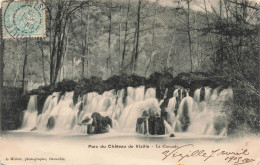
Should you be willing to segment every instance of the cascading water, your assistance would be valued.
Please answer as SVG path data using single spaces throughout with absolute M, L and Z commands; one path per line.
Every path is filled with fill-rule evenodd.
M 49 118 L 51 117 L 51 113 L 54 107 L 58 104 L 58 100 L 59 94 L 58 92 L 54 92 L 52 95 L 48 96 L 48 97 L 45 102 L 43 107 L 42 114 L 39 115 L 37 123 L 37 129 L 42 130 L 46 130 L 46 126 Z
M 60 131 L 61 130 L 70 130 L 74 127 L 76 123 L 75 122 L 77 115 L 78 109 L 74 109 L 73 97 L 74 93 L 75 92 L 66 92 L 66 93 L 62 99 L 61 97 L 61 99 L 57 105 L 57 106 L 54 107 L 50 114 L 51 117 L 52 115 L 55 119 L 55 123 L 54 130 Z
M 119 132 L 135 133 L 137 119 L 145 113 L 149 115 L 158 116 L 161 114 L 161 110 L 160 106 L 163 100 L 156 100 L 156 90 L 152 88 L 145 89 L 144 85 L 137 88 L 130 87 L 116 91 L 114 90 L 107 91 L 102 94 L 101 95 L 95 92 L 88 93 L 79 98 L 75 106 L 73 102 L 73 92 L 67 92 L 63 95 L 61 97 L 59 92 L 55 92 L 46 99 L 41 114 L 37 117 L 37 96 L 31 96 L 27 109 L 25 112 L 22 128 L 28 130 L 30 130 L 35 127 L 39 130 L 48 130 L 49 127 L 53 127 L 52 131 L 66 131 L 73 130 L 74 132 L 85 133 L 87 132 L 87 125 L 92 123 L 91 115 L 96 112 L 105 117 L 107 116 L 112 119 L 112 128 Z M 186 89 L 181 88 L 177 89 L 173 92 L 173 97 L 169 98 L 168 105 L 165 109 L 167 113 L 167 119 L 164 123 L 166 129 L 166 133 L 181 132 L 186 132 L 195 134 L 216 135 L 224 136 L 226 133 L 226 121 L 225 116 L 221 111 L 224 105 L 224 102 L 233 98 L 233 92 L 231 88 L 225 89 L 219 92 L 219 89 L 212 89 L 208 87 L 204 87 L 194 91 L 194 98 L 191 97 Z M 145 126 L 147 131 L 149 126 Z
M 24 113 L 23 121 L 22 125 L 22 129 L 25 130 L 29 130 L 33 129 L 36 125 L 37 121 L 37 113 L 38 115 L 37 106 L 37 97 L 36 95 L 32 95 L 32 97 L 31 95 L 29 101 L 26 111 Z
M 193 98 L 189 96 L 184 97 L 181 101 L 180 105 L 178 109 L 177 115 L 169 118 L 171 124 L 175 132 L 183 132 L 183 131 L 196 134 L 205 135 L 216 135 L 225 136 L 226 134 L 227 121 L 222 111 L 221 111 L 224 105 L 224 102 L 232 99 L 233 95 L 233 92 L 231 88 L 225 89 L 221 91 L 218 96 L 218 89 L 213 90 L 208 87 L 203 87 L 195 90 Z M 176 91 L 174 97 L 170 99 L 167 109 L 168 114 L 172 114 L 173 104 L 174 103 L 171 99 L 176 99 L 176 97 L 180 97 Z

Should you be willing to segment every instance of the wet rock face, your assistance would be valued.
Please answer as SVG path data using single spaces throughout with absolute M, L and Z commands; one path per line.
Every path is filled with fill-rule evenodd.
M 174 134 L 170 134 L 170 137 L 175 137 L 175 135 Z
M 108 117 L 104 117 L 99 114 L 100 113 L 94 112 L 91 116 L 93 120 L 92 123 L 93 124 L 88 124 L 88 128 L 87 133 L 90 134 L 97 134 L 104 133 L 108 132 L 110 127 L 112 127 L 112 119 L 107 116 Z
M 137 119 L 136 128 L 136 132 L 140 134 L 147 134 L 147 130 L 150 135 L 163 135 L 165 134 L 165 130 L 164 119 L 163 117 L 159 117 L 157 114 L 157 116 L 153 115 L 151 116 L 147 115 L 147 113 L 143 113 L 142 117 L 141 117 Z M 145 110 L 144 112 L 146 112 Z
M 200 93 L 200 101 L 205 101 L 205 87 L 202 87 Z
M 182 124 L 182 130 L 185 131 L 187 130 L 190 124 L 190 120 L 188 108 L 188 104 L 187 100 L 184 104 L 183 112 L 182 113 L 180 117 L 180 120 Z
M 91 119 L 92 118 L 86 117 L 81 123 L 81 124 L 85 124 L 89 122 Z
M 145 117 L 141 117 L 137 119 L 136 130 L 137 133 L 143 134 L 147 134 L 147 130 L 146 123 L 147 125 L 146 121 L 147 122 Z
M 54 128 L 55 124 L 55 119 L 52 115 L 48 120 L 47 125 L 47 129 L 49 129 L 49 130 Z
M 31 131 L 33 131 L 37 130 L 37 127 L 35 127 L 30 130 Z

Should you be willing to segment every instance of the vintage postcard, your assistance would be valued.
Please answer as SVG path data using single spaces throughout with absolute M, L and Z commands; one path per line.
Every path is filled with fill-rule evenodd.
M 260 2 L 255 0 L 70 0 L 6 0 L 1 2 L 0 40 L 0 165 L 205 165 L 260 165 L 260 14 Z

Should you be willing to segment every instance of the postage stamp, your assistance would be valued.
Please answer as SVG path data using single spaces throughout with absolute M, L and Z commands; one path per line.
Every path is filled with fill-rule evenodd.
M 45 37 L 45 33 L 46 29 L 45 24 L 45 9 L 44 4 L 40 1 L 28 1 L 30 2 L 22 1 L 13 1 L 11 2 L 2 2 L 2 7 L 3 27 L 3 37 L 4 39 L 11 38 L 16 38 L 37 37 Z

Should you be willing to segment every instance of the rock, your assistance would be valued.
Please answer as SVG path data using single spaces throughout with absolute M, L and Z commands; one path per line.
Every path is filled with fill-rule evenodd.
M 185 131 L 187 130 L 190 124 L 189 109 L 188 103 L 187 99 L 184 103 L 182 113 L 180 116 L 180 120 L 182 125 L 182 130 Z
M 174 137 L 176 136 L 172 133 L 171 135 L 170 133 L 170 137 Z
M 55 124 L 55 119 L 52 115 L 48 120 L 47 125 L 47 129 L 49 129 L 49 130 L 54 128 Z
M 112 119 L 107 116 L 106 117 L 102 117 L 102 120 L 101 121 L 103 126 L 108 126 L 108 124 L 111 128 L 112 126 Z
M 168 114 L 165 109 L 161 109 L 161 116 L 163 119 L 167 121 L 167 116 Z
M 31 131 L 33 131 L 37 130 L 37 127 L 35 127 L 30 130 Z
M 91 118 L 87 117 L 81 122 L 81 124 L 85 124 L 89 122 L 90 122 Z
M 161 117 L 165 119 L 166 121 L 167 119 L 167 114 L 166 109 L 168 105 L 169 100 L 167 99 L 165 99 L 160 106 L 161 110 Z
M 94 112 L 91 116 L 93 120 L 91 125 L 92 126 L 88 125 L 88 131 L 86 131 L 90 134 L 97 134 L 104 133 L 108 132 L 110 127 L 112 127 L 112 119 L 107 116 L 108 117 L 104 117 L 99 114 L 100 113 Z
M 200 93 L 200 101 L 204 101 L 205 99 L 205 87 L 202 87 Z
M 144 112 L 143 110 L 142 117 L 148 117 L 149 116 L 146 110 Z
M 92 124 L 88 124 L 87 127 L 87 134 L 94 134 L 95 132 L 95 128 Z
M 160 135 L 164 135 L 165 134 L 165 130 L 164 119 L 161 117 L 157 117 L 155 120 L 155 129 L 154 127 L 155 131 L 155 134 Z
M 77 84 L 75 81 L 67 79 L 64 79 L 60 82 L 58 82 L 57 87 L 57 89 L 55 90 L 62 91 L 64 94 L 67 90 L 67 92 L 73 91 L 75 88 L 75 87 Z
M 222 132 L 223 129 L 227 128 L 228 122 L 227 123 L 227 118 L 223 115 L 219 115 L 217 116 L 216 116 L 214 120 L 214 124 L 215 134 L 218 135 Z
M 155 121 L 156 117 L 155 116 L 151 116 L 148 120 L 149 126 L 148 124 L 149 128 L 149 133 L 152 135 L 156 134 L 155 133 L 155 128 L 154 130 L 155 126 Z
M 149 118 L 147 117 L 141 117 L 137 119 L 136 130 L 137 133 L 142 134 L 147 134 L 147 123 L 148 121 L 148 126 L 149 134 L 152 135 L 161 135 L 165 134 L 165 132 L 164 119 L 162 117 L 154 116 L 150 116 Z
M 137 119 L 136 130 L 137 133 L 142 134 L 146 134 L 147 133 L 146 122 L 146 118 L 145 117 L 141 117 Z
M 47 94 L 45 93 L 41 94 L 38 94 L 37 99 L 37 104 L 38 114 L 41 114 L 43 109 L 44 104 L 46 100 L 49 95 L 47 92 Z

